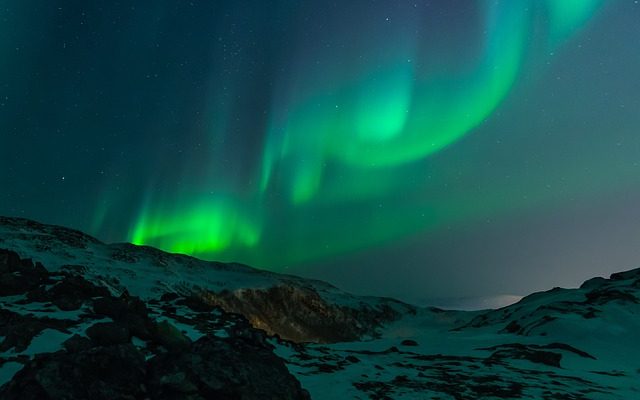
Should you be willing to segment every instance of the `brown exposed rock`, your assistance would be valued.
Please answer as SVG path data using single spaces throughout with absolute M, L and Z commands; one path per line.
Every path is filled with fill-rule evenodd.
M 179 353 L 188 350 L 191 345 L 191 340 L 187 337 L 179 330 L 168 322 L 166 321 L 162 321 L 156 325 L 156 328 L 154 333 L 154 337 L 158 343 L 166 348 L 171 353 Z
M 390 306 L 385 304 L 375 307 L 366 305 L 356 308 L 327 303 L 313 288 L 304 288 L 286 285 L 281 285 L 263 289 L 246 289 L 216 293 L 206 292 L 201 293 L 201 298 L 209 304 L 219 306 L 225 311 L 244 315 L 253 326 L 272 335 L 276 334 L 285 339 L 297 342 L 316 342 L 325 343 L 356 340 L 365 335 L 375 335 L 376 330 L 385 323 L 397 319 L 400 314 Z

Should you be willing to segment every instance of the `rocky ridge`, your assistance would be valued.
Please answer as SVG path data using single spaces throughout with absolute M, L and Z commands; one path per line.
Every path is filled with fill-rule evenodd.
M 324 399 L 521 399 L 626 400 L 640 397 L 640 347 L 636 339 L 640 328 L 640 269 L 588 280 L 578 289 L 553 289 L 528 296 L 516 304 L 497 310 L 466 312 L 413 307 L 393 300 L 352 296 L 322 282 L 259 271 L 243 265 L 210 262 L 127 244 L 106 245 L 80 232 L 20 219 L 0 218 L 0 250 L 0 282 L 0 398 L 60 398 L 201 399 L 305 398 Z
M 9 364 L 20 365 L 20 369 L 0 390 L 0 399 L 176 399 L 308 399 L 309 395 L 289 372 L 283 360 L 274 354 L 274 346 L 267 341 L 265 333 L 252 327 L 244 317 L 201 302 L 198 298 L 169 294 L 146 302 L 125 292 L 116 297 L 106 287 L 97 285 L 70 271 L 51 273 L 41 264 L 20 258 L 17 253 L 0 249 L 0 297 L 3 301 L 0 310 L 0 367 Z M 208 333 L 194 336 L 195 331 Z M 178 313 L 179 306 L 184 306 L 183 312 Z
M 344 292 L 324 282 L 268 272 L 235 263 L 208 262 L 184 255 L 170 254 L 150 247 L 127 244 L 105 244 L 79 231 L 18 218 L 0 217 L 0 247 L 10 249 L 22 256 L 46 264 L 51 271 L 74 271 L 92 282 L 101 284 L 116 293 L 128 292 L 144 299 L 151 299 L 168 292 L 198 298 L 210 306 L 219 306 L 227 312 L 242 314 L 255 326 L 283 338 L 299 342 L 330 342 L 354 340 L 367 336 L 374 336 L 384 324 L 399 318 L 406 313 L 415 312 L 415 307 L 390 299 L 354 296 Z

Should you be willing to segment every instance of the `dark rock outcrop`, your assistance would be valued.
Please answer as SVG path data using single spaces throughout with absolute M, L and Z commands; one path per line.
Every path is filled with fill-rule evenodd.
M 98 298 L 93 300 L 93 309 L 94 313 L 108 317 L 125 326 L 130 330 L 131 336 L 135 336 L 141 339 L 147 340 L 152 338 L 155 327 L 154 323 L 149 317 L 149 310 L 145 303 L 138 298 L 130 296 L 124 292 L 120 297 L 108 296 Z
M 562 357 L 561 352 L 572 353 L 583 358 L 596 360 L 592 355 L 574 347 L 563 343 L 553 343 L 542 345 L 534 344 L 508 343 L 486 348 L 479 349 L 493 352 L 487 361 L 490 362 L 497 360 L 510 359 L 522 359 L 530 361 L 534 363 L 542 364 L 559 368 Z
M 0 388 L 0 398 L 7 400 L 86 399 L 100 400 L 123 399 L 227 399 L 256 400 L 260 399 L 287 400 L 305 400 L 310 398 L 308 394 L 288 371 L 283 361 L 274 355 L 270 347 L 241 339 L 223 339 L 204 336 L 184 352 L 179 354 L 161 353 L 147 361 L 142 353 L 130 343 L 69 350 L 37 356 L 32 360 L 7 384 Z M 82 343 L 85 348 L 89 343 Z
M 0 352 L 4 352 L 8 350 L 12 349 L 17 353 L 26 350 L 29 346 L 33 338 L 46 329 L 52 329 L 64 332 L 71 326 L 75 324 L 73 321 L 43 317 L 39 318 L 32 315 L 22 315 L 0 307 L 0 336 L 5 338 L 0 344 Z
M 184 335 L 181 331 L 166 321 L 162 321 L 156 325 L 156 328 L 154 334 L 154 339 L 171 353 L 180 353 L 188 350 L 191 345 L 190 339 Z
M 193 344 L 191 351 L 173 355 L 168 353 L 159 355 L 149 361 L 149 376 L 148 387 L 152 398 L 157 399 L 191 398 L 240 399 L 250 400 L 267 399 L 280 400 L 307 399 L 309 395 L 289 373 L 283 361 L 274 355 L 270 346 L 243 338 L 222 339 L 213 337 L 203 337 Z
M 116 322 L 101 322 L 93 325 L 86 330 L 87 336 L 95 343 L 102 346 L 115 345 L 129 343 L 131 339 L 131 335 L 127 326 Z
M 112 399 L 144 399 L 145 359 L 131 343 L 106 347 L 96 347 L 83 351 L 73 353 L 62 351 L 55 353 L 38 356 L 27 364 L 8 384 L 0 388 L 0 398 L 7 400 L 66 399 L 70 400 L 79 399 L 105 400 Z
M 23 294 L 37 287 L 47 279 L 48 273 L 41 263 L 34 263 L 29 259 L 20 259 L 17 253 L 8 250 L 0 249 L 0 296 L 9 296 Z

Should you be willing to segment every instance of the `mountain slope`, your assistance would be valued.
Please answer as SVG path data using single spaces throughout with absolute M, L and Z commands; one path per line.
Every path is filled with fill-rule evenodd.
M 145 302 L 126 293 L 114 296 L 107 287 L 87 281 L 80 275 L 67 272 L 50 272 L 42 264 L 21 258 L 14 252 L 0 249 L 0 338 L 0 398 L 8 400 L 19 399 L 159 399 L 279 399 L 304 400 L 310 397 L 287 369 L 283 361 L 273 353 L 273 346 L 267 343 L 264 333 L 253 328 L 244 318 L 201 303 L 196 306 L 197 299 L 168 294 L 158 299 Z
M 248 318 L 253 325 L 273 334 L 296 341 L 327 342 L 356 339 L 366 335 L 372 336 L 381 325 L 414 310 L 412 306 L 390 299 L 358 297 L 345 293 L 324 282 L 261 271 L 244 265 L 230 263 L 208 262 L 184 255 L 171 254 L 149 247 L 126 244 L 105 244 L 81 232 L 57 226 L 47 225 L 24 219 L 0 217 L 0 247 L 12 250 L 22 256 L 42 263 L 51 271 L 77 271 L 90 281 L 102 284 L 117 293 L 127 292 L 145 299 L 151 299 L 168 292 L 197 296 L 211 305 L 218 305 L 226 311 L 239 313 Z
M 640 341 L 640 269 L 614 274 L 608 279 L 595 277 L 576 289 L 556 289 L 527 296 L 517 303 L 497 310 L 466 312 L 414 307 L 394 300 L 350 295 L 322 282 L 256 270 L 246 266 L 202 261 L 194 258 L 126 244 L 106 245 L 80 232 L 21 219 L 0 217 L 0 250 L 0 279 L 0 398 L 61 398 L 64 392 L 71 398 L 225 398 L 306 399 L 309 391 L 313 399 L 591 399 L 595 400 L 640 398 Z M 92 373 L 96 365 L 102 365 L 99 376 Z M 82 391 L 91 383 L 97 392 Z

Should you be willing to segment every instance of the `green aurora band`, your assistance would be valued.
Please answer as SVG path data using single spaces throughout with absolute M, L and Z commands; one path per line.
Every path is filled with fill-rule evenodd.
M 130 241 L 139 245 L 152 245 L 168 251 L 196 255 L 207 259 L 232 260 L 273 269 L 356 250 L 481 215 L 490 215 L 517 207 L 526 207 L 528 203 L 510 204 L 509 191 L 517 193 L 518 188 L 494 188 L 495 197 L 479 199 L 474 205 L 467 200 L 468 191 L 450 192 L 446 198 L 433 189 L 446 184 L 453 177 L 429 171 L 429 159 L 471 133 L 492 115 L 513 89 L 528 60 L 546 57 L 579 31 L 599 9 L 600 0 L 482 1 L 479 16 L 482 33 L 476 41 L 476 48 L 466 48 L 468 53 L 423 67 L 424 55 L 414 28 L 399 31 L 386 43 L 364 44 L 370 60 L 348 59 L 322 69 L 300 68 L 295 79 L 284 77 L 273 93 L 262 155 L 250 183 L 221 181 L 220 171 L 213 168 L 190 179 L 174 193 L 149 194 L 130 233 Z M 225 131 L 225 110 L 212 110 L 212 136 Z M 547 42 L 542 46 L 532 46 L 532 32 L 543 24 Z M 100 222 L 108 211 L 100 209 L 96 217 Z M 221 157 L 221 149 L 211 150 L 211 157 Z M 541 193 L 528 201 L 545 200 Z M 423 175 L 428 184 L 415 179 Z M 186 176 L 196 169 L 186 167 Z

